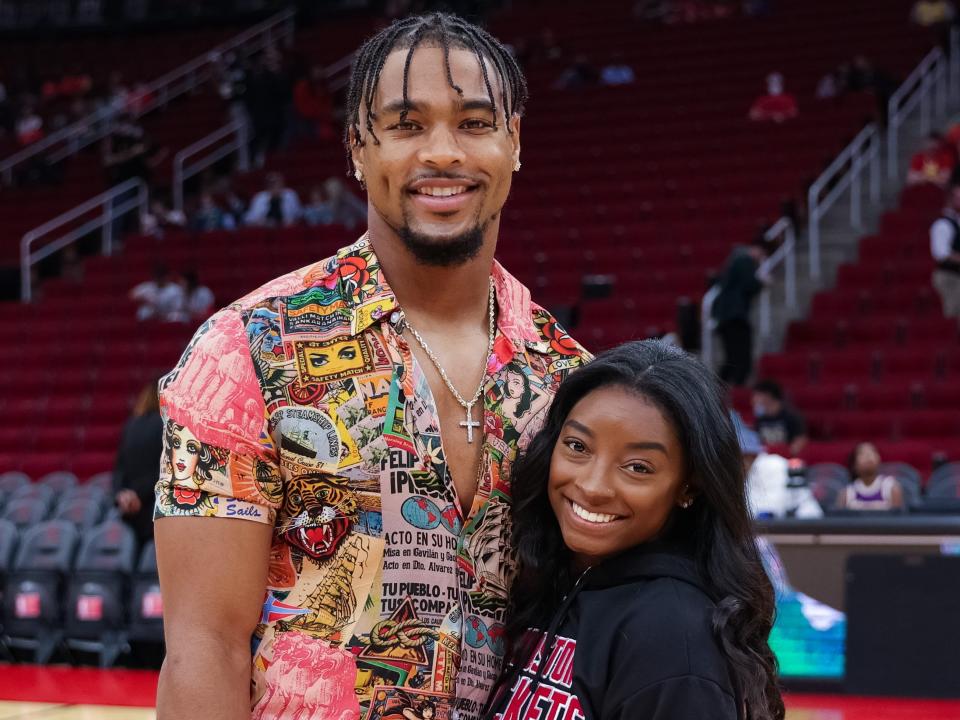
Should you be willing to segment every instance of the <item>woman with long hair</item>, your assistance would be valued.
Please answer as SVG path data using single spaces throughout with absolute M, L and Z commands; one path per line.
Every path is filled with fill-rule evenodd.
M 547 717 L 602 720 L 708 718 L 712 720 L 780 720 L 785 714 L 776 680 L 777 664 L 768 642 L 775 611 L 773 591 L 759 557 L 745 495 L 744 475 L 737 438 L 715 378 L 700 362 L 678 349 L 654 341 L 632 342 L 605 353 L 563 382 L 542 428 L 513 470 L 513 542 L 517 563 L 507 626 L 507 664 L 487 708 L 486 718 L 523 718 L 531 707 Z

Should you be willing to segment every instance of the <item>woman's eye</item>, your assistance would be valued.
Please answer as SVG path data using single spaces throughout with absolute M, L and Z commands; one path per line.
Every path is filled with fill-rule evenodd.
M 652 471 L 647 465 L 638 463 L 630 463 L 627 467 L 631 472 L 644 474 L 648 474 L 652 472 Z
M 408 131 L 412 131 L 417 129 L 417 125 L 415 123 L 408 121 L 404 121 L 396 123 L 390 127 L 391 130 Z
M 565 445 L 571 450 L 578 453 L 584 452 L 586 448 L 583 443 L 577 440 L 565 440 Z

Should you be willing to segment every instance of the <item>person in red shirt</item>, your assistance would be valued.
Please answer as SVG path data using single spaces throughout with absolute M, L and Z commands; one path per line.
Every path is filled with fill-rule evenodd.
M 767 93 L 754 101 L 749 112 L 749 119 L 753 121 L 771 121 L 780 123 L 798 116 L 798 106 L 795 96 L 784 91 L 784 76 L 779 73 L 772 73 L 766 77 Z
M 310 133 L 316 137 L 326 140 L 334 137 L 332 100 L 327 87 L 323 66 L 314 66 L 307 77 L 302 78 L 296 85 L 294 89 L 294 103 L 297 113 L 305 125 L 310 128 Z
M 957 151 L 940 133 L 931 133 L 927 138 L 924 147 L 912 156 L 907 177 L 907 185 L 916 185 L 928 183 L 941 187 L 945 187 L 957 163 L 958 157 Z

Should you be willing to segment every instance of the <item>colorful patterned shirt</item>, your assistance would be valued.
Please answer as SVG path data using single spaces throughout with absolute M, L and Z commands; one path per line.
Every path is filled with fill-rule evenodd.
M 538 429 L 561 380 L 588 357 L 546 311 L 531 303 L 529 291 L 498 265 L 492 270 L 498 310 L 497 331 L 483 395 L 483 455 L 476 496 L 467 517 L 462 513 L 444 458 L 435 403 L 425 375 L 399 331 L 403 316 L 369 243 L 364 238 L 330 259 L 283 276 L 217 313 L 199 329 L 176 367 L 160 383 L 165 439 L 155 516 L 217 516 L 272 524 L 275 528 L 261 620 L 253 639 L 253 717 L 337 720 L 476 719 L 498 673 L 503 652 L 503 621 L 512 565 L 509 549 L 509 471 L 517 453 Z

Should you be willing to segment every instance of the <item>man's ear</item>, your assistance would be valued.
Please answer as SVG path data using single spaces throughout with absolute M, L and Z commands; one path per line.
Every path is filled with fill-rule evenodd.
M 348 128 L 348 140 L 349 144 L 351 161 L 355 171 L 359 172 L 362 177 L 363 174 L 363 166 L 364 162 L 363 155 L 364 145 L 356 126 Z
M 520 152 L 521 148 L 520 143 L 520 133 L 521 119 L 518 114 L 513 114 L 508 122 L 508 126 L 510 131 L 509 136 L 513 146 L 513 158 L 515 162 L 520 159 Z

